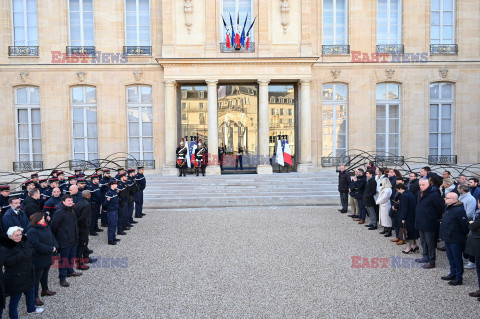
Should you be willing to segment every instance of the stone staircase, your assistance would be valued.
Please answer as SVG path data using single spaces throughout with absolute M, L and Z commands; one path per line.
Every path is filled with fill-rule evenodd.
M 144 194 L 144 207 L 158 209 L 187 208 L 222 207 L 239 207 L 246 206 L 250 207 L 269 206 L 324 206 L 339 205 L 339 197 L 337 189 L 338 178 L 335 172 L 317 172 L 309 174 L 287 173 L 267 175 L 245 174 L 197 177 L 191 174 L 186 177 L 151 175 L 147 175 L 147 188 Z

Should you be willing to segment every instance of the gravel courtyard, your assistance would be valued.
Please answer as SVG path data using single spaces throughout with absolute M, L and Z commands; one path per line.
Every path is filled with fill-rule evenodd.
M 451 287 L 439 277 L 448 274 L 448 263 L 444 252 L 439 252 L 436 269 L 411 268 L 411 260 L 402 258 L 418 258 L 420 254 L 401 254 L 401 247 L 391 243 L 376 231 L 369 231 L 337 211 L 337 207 L 267 207 L 242 209 L 230 208 L 182 210 L 146 210 L 147 215 L 115 246 L 106 246 L 106 231 L 91 239 L 90 247 L 96 252 L 91 256 L 99 256 L 99 263 L 79 277 L 66 279 L 72 284 L 68 289 L 58 285 L 58 270 L 52 269 L 50 273 L 51 289 L 58 292 L 54 297 L 43 297 L 45 311 L 40 318 L 397 318 L 480 318 L 480 303 L 466 294 L 477 289 L 475 270 L 465 270 L 464 286 Z M 389 259 L 377 268 L 352 268 L 352 256 Z M 25 317 L 25 304 L 23 298 L 19 306 L 20 316 Z M 355 266 L 367 266 L 361 259 Z M 113 267 L 109 257 L 114 259 Z

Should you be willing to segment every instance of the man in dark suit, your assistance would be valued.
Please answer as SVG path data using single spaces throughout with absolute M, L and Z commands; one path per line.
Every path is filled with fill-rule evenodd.
M 338 190 L 340 194 L 340 198 L 342 207 L 343 208 L 339 210 L 341 213 L 346 213 L 348 209 L 348 195 L 350 180 L 350 174 L 345 170 L 345 166 L 341 164 L 339 174 L 339 179 Z
M 377 219 L 375 211 L 375 205 L 376 205 L 374 197 L 376 194 L 377 184 L 375 180 L 374 175 L 375 174 L 373 170 L 367 170 L 366 175 L 367 180 L 363 197 L 363 201 L 370 219 L 369 230 L 377 229 Z
M 416 200 L 418 197 L 419 191 L 420 191 L 419 187 L 418 174 L 414 172 L 410 172 L 409 176 L 409 180 L 406 186 L 408 191 L 412 192 Z

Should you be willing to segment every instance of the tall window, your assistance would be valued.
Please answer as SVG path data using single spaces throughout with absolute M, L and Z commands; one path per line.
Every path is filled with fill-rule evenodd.
M 401 0 L 378 0 L 377 5 L 377 44 L 402 44 L 402 4 Z
M 348 17 L 347 0 L 323 0 L 323 38 L 322 36 L 323 45 L 344 45 L 348 44 L 348 38 L 347 40 L 348 30 Z
M 138 160 L 154 160 L 153 149 L 153 126 L 152 103 L 152 88 L 149 86 L 131 86 L 127 88 L 127 101 L 128 123 L 128 152 Z
M 13 30 L 14 46 L 38 46 L 37 14 L 37 0 L 13 0 Z
M 400 98 L 400 85 L 392 83 L 383 83 L 377 85 L 376 92 L 376 153 L 380 156 L 400 156 L 400 109 L 401 103 Z
M 453 155 L 453 150 L 452 146 L 453 138 L 453 85 L 449 83 L 435 83 L 430 85 L 430 142 L 429 155 Z
M 21 87 L 15 89 L 15 102 L 17 126 L 17 159 L 19 162 L 38 161 L 42 161 L 41 122 L 39 92 L 38 87 Z
M 98 159 L 98 144 L 97 121 L 97 111 L 96 88 L 89 86 L 78 86 L 72 88 L 71 100 L 72 114 L 72 123 L 73 155 L 74 159 L 79 160 L 93 160 Z
M 347 94 L 348 88 L 346 84 L 327 84 L 323 86 L 322 115 L 322 156 L 327 157 L 331 156 L 336 157 L 346 155 L 347 149 L 347 116 L 348 96 Z
M 94 46 L 94 29 L 93 6 L 93 0 L 69 0 L 69 11 L 70 43 L 71 46 Z
M 246 26 L 245 34 L 248 30 L 254 18 L 253 4 L 253 0 L 222 0 L 222 15 L 231 33 L 231 22 L 233 22 L 234 28 L 237 24 L 237 17 L 238 19 L 238 23 L 242 29 L 245 24 Z M 223 32 L 222 33 L 223 41 L 225 41 L 226 33 L 225 27 L 222 20 L 220 20 L 222 25 Z M 250 37 L 252 41 L 254 34 L 254 29 L 250 30 Z M 245 23 L 245 19 L 247 19 L 246 24 Z M 231 21 L 229 20 L 231 15 Z
M 150 46 L 150 7 L 149 0 L 126 0 L 125 7 L 126 42 L 126 46 Z
M 431 44 L 455 44 L 454 35 L 455 16 L 454 13 L 455 0 L 431 0 Z

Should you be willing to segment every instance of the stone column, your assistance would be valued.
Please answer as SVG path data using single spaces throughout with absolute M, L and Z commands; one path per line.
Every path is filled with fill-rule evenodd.
M 309 171 L 313 168 L 312 164 L 311 147 L 311 105 L 310 94 L 311 86 L 310 88 L 311 79 L 301 79 L 300 82 L 300 111 L 299 132 L 300 154 L 297 167 L 297 171 L 300 173 L 305 173 Z
M 258 157 L 259 159 L 257 167 L 257 174 L 272 174 L 273 171 L 269 161 L 269 108 L 268 91 L 268 87 L 270 80 L 262 79 L 258 81 L 259 85 L 259 96 L 258 119 Z
M 165 88 L 164 86 L 165 108 L 165 164 L 163 170 L 163 175 L 173 175 L 177 174 L 176 163 L 176 147 L 178 142 L 177 139 L 177 118 L 176 95 L 175 89 L 176 87 L 176 82 L 172 80 L 164 81 Z
M 206 80 L 207 85 L 208 105 L 208 164 L 206 168 L 206 175 L 221 175 L 221 170 L 219 165 L 218 152 L 218 121 L 217 98 L 217 80 Z

